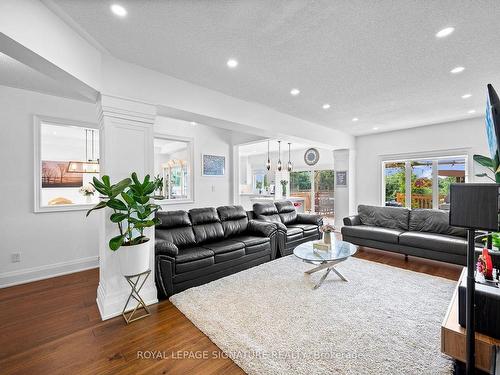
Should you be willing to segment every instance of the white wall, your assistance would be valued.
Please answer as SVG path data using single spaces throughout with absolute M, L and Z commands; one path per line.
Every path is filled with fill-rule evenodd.
M 98 240 L 97 236 L 98 224 L 97 216 L 92 216 L 86 219 L 84 211 L 41 213 L 33 214 L 33 168 L 34 146 L 33 131 L 33 114 L 42 115 L 96 123 L 95 105 L 68 99 L 64 99 L 28 91 L 0 86 L 0 107 L 1 119 L 0 158 L 2 162 L 0 166 L 0 188 L 2 203 L 0 218 L 1 237 L 0 246 L 0 287 L 8 284 L 93 266 L 97 266 Z M 11 263 L 12 252 L 21 252 L 21 263 Z
M 194 202 L 182 204 L 162 204 L 162 210 L 172 210 L 181 209 L 186 210 L 195 207 L 203 207 L 210 206 L 215 207 L 232 203 L 232 192 L 231 188 L 232 176 L 232 145 L 233 133 L 229 131 L 199 124 L 193 125 L 188 122 L 165 117 L 157 117 L 155 124 L 155 133 L 160 134 L 173 136 L 193 138 L 194 144 Z M 226 172 L 224 177 L 203 177 L 201 167 L 201 157 L 202 153 L 209 154 L 222 155 L 226 157 Z
M 381 204 L 382 177 L 381 162 L 393 156 L 399 157 L 404 156 L 436 156 L 441 153 L 453 155 L 466 153 L 469 157 L 468 173 L 469 181 L 484 181 L 473 176 L 484 171 L 480 166 L 474 164 L 472 160 L 473 154 L 489 155 L 487 145 L 484 118 L 475 118 L 470 119 L 391 132 L 356 137 L 356 198 L 357 204 L 370 204 L 377 205 Z

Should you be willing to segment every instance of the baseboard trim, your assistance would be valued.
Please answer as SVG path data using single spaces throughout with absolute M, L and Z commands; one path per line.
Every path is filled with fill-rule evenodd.
M 98 256 L 93 256 L 74 260 L 36 267 L 0 273 L 0 289 L 8 287 L 31 282 L 41 280 L 73 273 L 85 270 L 96 268 L 99 267 Z

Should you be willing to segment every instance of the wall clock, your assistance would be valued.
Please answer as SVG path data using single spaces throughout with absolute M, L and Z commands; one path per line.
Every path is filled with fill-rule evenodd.
M 319 151 L 315 148 L 310 148 L 305 152 L 304 156 L 304 160 L 307 165 L 312 166 L 316 164 L 319 160 Z

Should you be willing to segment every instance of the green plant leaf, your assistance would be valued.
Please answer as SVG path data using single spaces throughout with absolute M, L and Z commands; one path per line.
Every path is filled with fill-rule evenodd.
M 105 186 L 109 188 L 110 187 L 111 187 L 110 181 L 110 177 L 108 175 L 104 175 L 103 177 L 102 175 L 102 180 Z
M 110 220 L 114 223 L 118 223 L 126 219 L 128 215 L 125 213 L 114 213 L 110 216 Z
M 119 182 L 111 187 L 111 189 L 112 195 L 111 193 L 112 198 L 114 198 L 120 194 L 130 185 L 131 181 L 129 178 L 125 178 L 127 179 L 124 179 Z
M 101 209 L 107 206 L 107 201 L 101 201 L 95 206 L 86 212 L 86 217 L 88 217 L 91 212 L 95 210 Z
M 93 177 L 93 181 L 92 185 L 98 192 L 102 194 L 102 195 L 109 196 L 110 190 L 102 183 L 95 177 Z
M 117 236 L 112 238 L 109 242 L 109 246 L 111 250 L 115 251 L 122 245 L 125 238 L 125 235 L 119 235 Z
M 133 172 L 131 176 L 132 176 L 132 179 L 135 185 L 141 185 L 141 184 L 137 176 L 137 173 L 135 172 Z
M 113 199 L 115 198 L 111 199 L 107 202 L 107 206 L 114 209 L 118 210 L 127 211 L 128 209 L 124 202 L 118 199 Z
M 476 154 L 474 155 L 473 156 L 473 160 L 477 162 L 479 164 L 486 167 L 494 169 L 495 167 L 494 163 L 495 164 L 494 160 L 485 156 Z
M 131 196 L 124 192 L 122 192 L 121 195 L 122 197 L 129 206 L 134 207 L 136 206 L 136 204 L 135 200 Z

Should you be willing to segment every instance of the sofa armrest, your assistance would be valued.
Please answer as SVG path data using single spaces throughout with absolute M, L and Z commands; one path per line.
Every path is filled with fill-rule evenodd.
M 257 234 L 264 237 L 270 237 L 276 232 L 277 228 L 276 223 L 270 222 L 261 221 L 253 220 L 249 220 L 248 225 L 248 231 L 252 233 Z
M 302 224 L 311 224 L 321 226 L 323 225 L 323 218 L 319 215 L 310 214 L 298 213 L 296 222 Z
M 352 216 L 351 216 L 343 218 L 343 221 L 344 225 L 348 226 L 352 226 L 361 225 L 361 221 L 360 220 L 359 215 L 354 215 Z
M 165 240 L 159 239 L 155 239 L 155 254 L 158 255 L 167 255 L 171 257 L 175 258 L 179 251 L 178 247 L 174 244 Z

